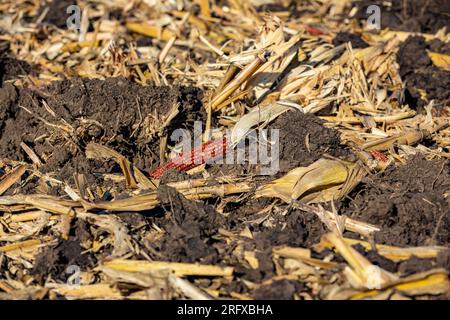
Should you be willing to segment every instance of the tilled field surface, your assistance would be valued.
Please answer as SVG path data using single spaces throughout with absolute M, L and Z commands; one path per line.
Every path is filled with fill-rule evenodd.
M 0 3 L 0 299 L 448 299 L 450 295 L 450 169 L 449 165 L 450 147 L 450 1 L 441 0 L 405 1 L 262 0 L 106 1 L 17 1 Z

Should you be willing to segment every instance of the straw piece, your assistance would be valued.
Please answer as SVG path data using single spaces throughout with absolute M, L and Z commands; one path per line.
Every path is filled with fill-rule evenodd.
M 111 285 L 99 283 L 101 284 L 84 285 L 80 286 L 59 286 L 51 289 L 51 291 L 63 296 L 69 299 L 122 299 L 123 297 L 119 290 L 110 286 Z
M 166 269 L 173 271 L 175 275 L 182 276 L 221 276 L 225 277 L 233 275 L 233 267 L 222 267 L 210 265 L 206 265 L 185 263 L 180 263 L 156 261 L 125 260 L 121 259 L 116 259 L 104 263 L 104 266 L 112 269 L 133 272 L 143 272 Z
M 27 170 L 28 166 L 24 164 L 20 164 L 14 168 L 2 177 L 0 181 L 0 195 L 1 195 L 5 192 L 13 185 L 18 181 L 25 172 Z
M 168 41 L 174 37 L 175 37 L 175 34 L 168 30 L 160 27 L 149 25 L 145 23 L 127 22 L 125 26 L 130 30 L 132 31 L 149 37 L 156 38 L 160 39 L 164 41 Z
M 402 248 L 398 247 L 379 244 L 375 244 L 378 254 L 383 256 L 394 261 L 399 261 L 406 260 L 414 256 L 419 258 L 426 259 L 436 258 L 440 253 L 444 252 L 449 251 L 449 248 L 440 246 L 418 247 L 414 247 Z M 363 246 L 366 250 L 372 250 L 372 245 L 368 242 L 360 240 L 345 238 L 345 242 L 351 245 L 359 244 Z

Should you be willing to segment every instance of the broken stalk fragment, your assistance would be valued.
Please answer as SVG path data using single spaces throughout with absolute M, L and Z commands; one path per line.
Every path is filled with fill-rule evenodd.
M 267 52 L 263 52 L 262 54 L 256 56 L 256 59 L 239 72 L 234 80 L 230 81 L 223 89 L 220 93 L 215 96 L 211 103 L 211 107 L 212 111 L 218 111 L 219 109 L 218 107 L 232 94 L 246 81 L 267 61 Z
M 375 140 L 367 142 L 361 146 L 362 150 L 373 151 L 371 150 L 385 151 L 390 149 L 394 144 L 405 145 L 413 145 L 419 142 L 437 132 L 448 127 L 448 122 L 443 122 L 438 124 L 434 128 L 428 129 L 423 129 L 411 130 L 405 131 L 399 134 L 389 137 Z

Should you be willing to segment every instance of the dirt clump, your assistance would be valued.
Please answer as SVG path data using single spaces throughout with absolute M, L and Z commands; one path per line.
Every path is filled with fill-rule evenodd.
M 353 49 L 364 48 L 368 47 L 369 46 L 359 35 L 347 32 L 338 32 L 334 38 L 333 37 L 332 43 L 334 46 L 338 46 L 344 43 L 350 42 L 352 46 Z
M 290 300 L 294 299 L 294 294 L 302 291 L 305 289 L 305 285 L 302 282 L 286 280 L 277 280 L 268 285 L 262 286 L 257 289 L 253 292 L 253 298 L 260 300 Z
M 372 5 L 378 6 L 381 10 L 381 27 L 395 30 L 411 32 L 434 33 L 441 29 L 450 25 L 450 2 L 446 0 L 416 0 L 412 1 L 396 0 L 363 0 L 352 2 L 358 9 L 355 17 L 360 20 L 365 21 L 368 19 L 367 8 Z
M 110 78 L 106 80 L 73 78 L 75 79 L 54 82 L 42 89 L 31 90 L 7 85 L 0 89 L 0 151 L 3 157 L 20 161 L 31 161 L 20 146 L 22 141 L 34 151 L 44 164 L 41 169 L 44 173 L 57 171 L 60 179 L 68 179 L 74 171 L 85 172 L 107 172 L 120 169 L 111 162 L 86 160 L 84 149 L 87 144 L 92 141 L 105 145 L 124 155 L 141 169 L 148 170 L 159 165 L 159 141 L 162 134 L 167 134 L 179 127 L 188 128 L 193 121 L 202 117 L 201 104 L 201 92 L 194 88 L 179 87 L 175 88 L 138 85 L 124 78 Z M 177 109 L 178 113 L 166 128 L 162 129 L 162 125 L 169 113 Z
M 59 28 L 63 29 L 67 28 L 67 21 L 70 16 L 67 12 L 67 8 L 72 5 L 77 5 L 77 2 L 74 0 L 54 0 L 47 3 L 40 8 L 40 12 L 38 16 L 43 13 L 44 10 L 48 9 L 47 13 L 43 21 L 44 22 L 55 26 Z
M 340 143 L 340 133 L 336 130 L 327 128 L 323 126 L 323 121 L 317 117 L 311 114 L 305 114 L 298 111 L 292 111 L 281 115 L 267 128 L 272 129 L 280 129 L 279 143 L 280 141 L 279 158 L 280 172 L 285 173 L 299 166 L 308 166 L 326 154 L 337 157 L 345 157 L 349 155 L 349 151 Z
M 368 250 L 367 252 L 365 248 L 358 244 L 353 246 L 356 250 L 367 258 L 370 262 L 386 271 L 399 274 L 402 276 L 408 276 L 413 274 L 418 273 L 424 270 L 428 270 L 434 268 L 441 267 L 446 268 L 445 262 L 440 261 L 439 257 L 437 258 L 419 258 L 413 255 L 408 259 L 401 261 L 394 261 L 381 255 L 375 250 Z M 445 251 L 441 252 L 445 254 Z
M 31 65 L 26 62 L 22 60 L 19 60 L 8 55 L 4 54 L 5 55 L 0 55 L 0 88 L 5 81 L 16 79 L 21 76 L 32 74 L 36 74 L 35 73 Z
M 450 86 L 450 72 L 437 67 L 433 63 L 428 55 L 428 51 L 446 54 L 450 53 L 450 45 L 437 40 L 426 42 L 424 38 L 419 36 L 411 36 L 402 44 L 397 54 L 397 61 L 400 67 L 400 75 L 406 84 L 406 94 L 405 92 L 406 101 L 411 108 L 422 110 L 431 100 L 435 100 L 435 108 L 443 110 L 445 106 L 448 106 L 450 99 L 450 92 L 448 89 Z M 421 95 L 421 91 L 425 91 L 425 96 Z
M 36 277 L 37 282 L 43 283 L 50 277 L 55 280 L 59 280 L 67 282 L 75 270 L 68 267 L 78 267 L 82 271 L 90 269 L 96 265 L 97 259 L 92 252 L 85 252 L 94 239 L 90 231 L 90 227 L 88 223 L 80 219 L 73 219 L 68 240 L 59 239 L 55 245 L 46 246 L 41 249 L 36 257 L 36 261 L 30 273 Z
M 153 249 L 150 254 L 155 260 L 166 260 L 178 262 L 200 262 L 208 264 L 220 263 L 218 251 L 214 246 L 218 241 L 214 240 L 213 236 L 217 234 L 219 228 L 225 223 L 225 219 L 215 210 L 213 206 L 186 199 L 183 195 L 172 188 L 167 186 L 160 186 L 158 189 L 158 197 L 163 206 L 165 213 L 161 218 L 152 218 L 151 221 L 157 224 L 166 233 L 159 239 L 148 245 Z
M 374 176 L 365 178 L 362 182 L 349 196 L 351 200 L 342 201 L 340 212 L 351 217 L 377 225 L 381 227 L 381 231 L 375 234 L 375 239 L 377 243 L 400 246 L 448 245 L 450 241 L 450 219 L 449 200 L 443 196 L 450 184 L 448 160 L 438 160 L 428 161 L 420 156 L 416 156 L 409 160 L 407 165 L 389 168 L 385 171 Z
M 290 212 L 286 215 L 274 215 L 268 224 L 261 222 L 249 222 L 252 216 L 241 217 L 237 214 L 231 214 L 226 217 L 216 212 L 213 206 L 201 202 L 188 200 L 174 189 L 167 186 L 161 185 L 158 190 L 158 197 L 164 208 L 146 220 L 149 225 L 155 224 L 165 232 L 161 236 L 146 244 L 150 249 L 148 253 L 152 259 L 179 262 L 224 263 L 235 266 L 237 275 L 243 279 L 259 282 L 274 276 L 275 268 L 272 257 L 272 248 L 276 246 L 285 245 L 297 247 L 307 247 L 318 242 L 321 236 L 326 232 L 325 228 L 314 214 L 301 212 L 297 210 Z M 243 265 L 241 260 L 233 256 L 234 247 L 218 240 L 217 236 L 219 228 L 233 232 L 240 230 L 247 225 L 253 234 L 253 239 L 246 239 L 244 249 L 248 251 L 254 251 L 259 264 L 258 269 L 253 269 Z
M 175 169 L 170 169 L 163 174 L 160 179 L 160 184 L 164 184 L 176 182 L 185 181 L 191 179 L 202 178 L 201 174 L 200 173 L 196 174 L 189 174 L 184 171 L 179 171 Z
M 286 211 L 286 214 L 277 214 L 273 213 L 269 216 L 264 217 L 257 213 L 252 215 L 244 216 L 238 214 L 230 214 L 228 221 L 228 228 L 232 230 L 241 229 L 246 225 L 252 233 L 253 239 L 246 239 L 244 247 L 245 251 L 255 252 L 255 256 L 258 261 L 258 269 L 249 268 L 243 265 L 239 261 L 232 264 L 237 264 L 236 273 L 243 279 L 254 282 L 260 282 L 269 279 L 275 275 L 275 266 L 273 262 L 272 251 L 273 247 L 279 246 L 306 247 L 319 242 L 321 236 L 327 231 L 315 214 L 305 212 L 301 212 L 297 210 Z
M 429 270 L 436 266 L 436 262 L 431 259 L 422 259 L 415 256 L 412 256 L 411 258 L 405 261 L 400 263 L 398 268 L 398 272 L 404 276 L 408 276 L 413 274 L 418 273 L 424 270 Z
M 370 250 L 366 251 L 366 250 L 362 245 L 358 244 L 357 245 L 353 245 L 353 248 L 357 250 L 360 254 L 364 255 L 370 262 L 379 267 L 387 271 L 395 273 L 397 270 L 397 264 L 393 261 L 379 254 L 378 252 L 374 250 Z
M 255 232 L 255 236 L 257 247 L 262 248 L 268 245 L 273 246 L 285 245 L 295 247 L 308 247 L 319 242 L 322 235 L 326 233 L 326 229 L 316 215 L 312 213 L 304 212 L 298 210 L 294 210 L 284 215 L 277 215 L 272 223 L 271 221 L 272 226 L 268 227 L 261 225 L 256 225 L 252 226 L 253 232 Z
M 50 276 L 54 279 L 60 280 L 66 282 L 74 270 L 68 269 L 70 266 L 74 266 L 78 267 L 82 270 L 94 267 L 96 263 L 95 257 L 93 254 L 83 253 L 84 250 L 81 245 L 79 240 L 73 237 L 70 239 L 65 241 L 61 241 L 55 246 L 46 247 L 40 252 L 36 258 L 36 261 L 30 273 L 35 276 L 37 281 L 41 283 L 45 282 L 46 278 Z

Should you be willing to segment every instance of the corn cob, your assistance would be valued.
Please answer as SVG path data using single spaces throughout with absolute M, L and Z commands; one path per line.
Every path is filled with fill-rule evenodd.
M 324 35 L 328 34 L 327 33 L 317 28 L 307 25 L 305 25 L 305 30 L 310 34 L 314 36 Z
M 182 153 L 151 172 L 150 175 L 151 178 L 158 179 L 166 172 L 172 169 L 180 171 L 186 171 L 191 169 L 197 166 L 224 156 L 230 148 L 229 141 L 225 138 L 221 139 L 218 139 L 206 142 L 199 147 L 192 150 L 186 153 Z

